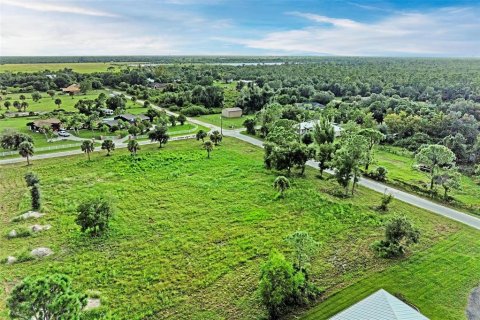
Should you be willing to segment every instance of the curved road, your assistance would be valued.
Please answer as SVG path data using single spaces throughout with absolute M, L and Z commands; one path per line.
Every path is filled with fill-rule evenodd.
M 375 191 L 382 193 L 387 192 L 392 194 L 395 198 L 399 200 L 448 218 L 459 222 L 480 230 L 480 219 L 454 209 L 449 208 L 421 197 L 408 193 L 367 178 L 361 178 L 358 184 Z M 263 142 L 255 138 L 241 134 L 239 130 L 233 130 L 223 129 L 223 135 L 235 138 L 259 147 L 263 149 Z M 81 150 L 72 150 L 63 152 L 44 154 L 32 157 L 32 160 L 42 159 L 81 154 Z M 191 118 L 186 118 L 189 122 L 209 128 L 212 130 L 220 130 L 220 127 Z M 0 160 L 0 165 L 21 162 L 25 160 L 22 158 L 14 158 L 10 159 Z M 307 165 L 314 168 L 318 168 L 318 162 L 309 160 Z M 189 138 L 193 138 L 193 136 L 176 137 L 170 140 L 177 140 Z M 116 146 L 119 148 L 126 147 L 126 143 Z M 178 114 L 165 110 L 169 114 L 177 116 Z M 148 141 L 142 141 L 141 144 L 146 144 L 151 143 Z M 163 109 L 157 106 L 151 106 L 159 110 Z M 137 100 L 138 103 L 143 103 L 143 100 Z M 325 171 L 331 174 L 333 171 Z

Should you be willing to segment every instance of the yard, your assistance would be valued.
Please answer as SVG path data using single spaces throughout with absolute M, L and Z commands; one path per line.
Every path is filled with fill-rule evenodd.
M 226 129 L 235 129 L 242 128 L 243 126 L 243 122 L 247 119 L 252 118 L 254 117 L 250 115 L 246 115 L 239 118 L 227 118 L 223 117 L 223 128 Z M 204 115 L 196 117 L 194 118 L 201 121 L 215 125 L 220 127 L 222 123 L 221 116 L 220 114 L 212 114 L 208 115 Z
M 6 289 L 0 293 L 0 317 L 6 317 L 5 302 L 6 294 L 15 282 L 28 275 L 61 272 L 71 276 L 77 289 L 100 291 L 104 309 L 112 312 L 115 319 L 252 319 L 267 316 L 256 293 L 260 266 L 273 247 L 287 254 L 291 253 L 283 239 L 296 230 L 307 230 L 321 245 L 312 262 L 312 280 L 325 291 L 324 297 L 333 296 L 306 315 L 312 318 L 325 318 L 380 287 L 403 295 L 431 319 L 459 319 L 463 317 L 468 293 L 477 283 L 480 270 L 480 242 L 477 231 L 398 201 L 394 201 L 388 214 L 381 214 L 371 208 L 380 203 L 380 195 L 361 187 L 352 199 L 339 199 L 332 195 L 338 187 L 333 181 L 316 179 L 317 170 L 307 169 L 305 178 L 295 177 L 285 199 L 277 199 L 271 186 L 276 174 L 263 168 L 263 152 L 259 149 L 234 139 L 226 138 L 208 160 L 198 141 L 171 142 L 160 150 L 157 145 L 143 146 L 137 158 L 132 158 L 126 150 L 116 150 L 111 158 L 102 153 L 93 153 L 91 163 L 83 156 L 62 157 L 62 167 L 58 168 L 58 159 L 35 161 L 31 168 L 21 164 L 0 167 L 0 234 L 6 234 L 13 228 L 34 223 L 51 224 L 53 228 L 33 237 L 2 240 L 0 258 L 42 246 L 50 247 L 56 253 L 42 261 L 32 261 L 0 266 L 0 276 Z M 421 241 L 403 262 L 375 258 L 368 246 L 383 235 L 382 223 L 394 214 L 405 214 L 422 230 Z M 99 195 L 111 198 L 117 209 L 109 236 L 95 239 L 82 235 L 74 222 L 76 206 L 85 198 Z M 44 217 L 34 222 L 9 222 L 12 217 L 29 210 L 29 196 L 22 176 L 29 170 L 36 172 L 41 180 Z
M 428 184 L 428 179 L 427 175 L 418 170 L 414 169 L 415 161 L 413 154 L 403 149 L 389 146 L 385 147 L 381 146 L 375 150 L 376 166 L 384 166 L 388 171 L 388 176 L 389 183 L 411 190 L 408 186 L 408 184 L 419 186 L 424 184 Z M 468 210 L 471 213 L 480 215 L 480 200 L 479 202 L 480 186 L 473 179 L 467 176 L 463 175 L 461 179 L 462 188 L 459 190 L 453 190 L 448 193 L 456 200 L 456 203 L 449 204 L 455 206 Z M 440 195 L 443 195 L 443 191 L 440 186 L 438 190 Z M 376 168 L 373 165 L 372 169 Z

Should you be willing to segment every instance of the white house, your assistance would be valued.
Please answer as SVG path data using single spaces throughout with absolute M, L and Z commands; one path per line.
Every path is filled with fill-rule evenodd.
M 395 297 L 383 289 L 376 292 L 346 309 L 335 315 L 329 320 L 428 320 L 428 318 L 423 315 L 415 308 Z
M 308 132 L 312 132 L 314 129 L 316 124 L 319 123 L 319 120 L 311 120 L 313 121 L 302 122 L 297 125 L 297 131 L 298 129 L 301 135 L 302 135 Z M 336 124 L 332 124 L 335 134 L 336 137 L 340 136 L 343 130 L 341 127 Z

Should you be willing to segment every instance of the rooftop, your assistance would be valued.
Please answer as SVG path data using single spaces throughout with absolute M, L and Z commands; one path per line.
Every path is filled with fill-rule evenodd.
M 341 312 L 329 319 L 332 320 L 428 320 L 428 318 L 423 315 L 418 311 L 404 302 L 389 293 L 383 289 L 376 292 Z

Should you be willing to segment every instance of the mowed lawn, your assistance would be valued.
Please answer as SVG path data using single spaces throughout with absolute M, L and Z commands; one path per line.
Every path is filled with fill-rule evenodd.
M 108 71 L 108 67 L 114 67 L 114 71 L 118 71 L 122 68 L 124 64 L 100 63 L 35 63 L 31 64 L 0 64 L 0 73 L 7 72 L 42 72 L 46 70 L 54 71 L 58 71 L 67 68 L 71 69 L 76 72 L 81 73 L 85 73 L 104 72 Z
M 404 149 L 393 147 L 380 147 L 375 150 L 375 156 L 376 164 L 371 168 L 373 169 L 377 166 L 384 166 L 388 171 L 387 175 L 389 182 L 400 186 L 404 186 L 402 182 L 418 186 L 425 185 L 428 189 L 429 180 L 428 176 L 424 173 L 414 168 L 415 162 L 414 155 Z M 471 178 L 462 174 L 461 183 L 461 189 L 448 191 L 450 195 L 458 202 L 450 205 L 455 205 L 463 208 L 474 214 L 480 215 L 480 186 Z M 437 189 L 439 195 L 443 196 L 443 189 L 440 185 Z
M 271 249 L 276 248 L 288 256 L 290 252 L 284 238 L 298 229 L 307 231 L 321 244 L 312 262 L 312 280 L 325 291 L 324 298 L 334 295 L 316 309 L 318 319 L 339 311 L 375 289 L 382 287 L 394 293 L 401 293 L 431 319 L 463 319 L 468 293 L 478 284 L 480 269 L 480 247 L 479 232 L 454 222 L 397 201 L 393 202 L 387 215 L 379 213 L 372 208 L 379 204 L 381 195 L 361 188 L 353 199 L 339 199 L 331 195 L 339 188 L 333 181 L 316 179 L 317 170 L 307 168 L 306 177 L 292 177 L 292 187 L 284 199 L 276 199 L 272 184 L 277 174 L 263 168 L 263 150 L 227 137 L 208 160 L 198 141 L 169 142 L 162 150 L 155 145 L 143 146 L 137 159 L 131 157 L 126 150 L 116 150 L 111 157 L 96 152 L 89 163 L 84 155 L 37 161 L 30 167 L 20 164 L 0 167 L 0 234 L 5 235 L 12 229 L 37 223 L 52 225 L 52 229 L 30 238 L 2 239 L 0 258 L 44 246 L 52 248 L 56 254 L 43 260 L 0 266 L 0 276 L 6 289 L 0 293 L 0 317 L 6 316 L 5 300 L 14 283 L 25 276 L 59 272 L 69 274 L 79 290 L 100 290 L 105 310 L 110 310 L 116 319 L 254 319 L 267 316 L 256 291 L 261 263 L 265 261 Z M 369 244 L 383 236 L 383 222 L 394 214 L 405 214 L 422 230 L 421 242 L 413 247 L 407 259 L 390 261 L 374 257 Z M 82 235 L 74 222 L 76 206 L 91 195 L 111 198 L 117 209 L 108 237 L 95 239 Z M 11 218 L 29 209 L 29 194 L 22 176 L 32 169 L 41 179 L 44 217 L 36 221 L 10 222 Z
M 212 114 L 208 115 L 204 115 L 196 117 L 193 118 L 201 121 L 215 125 L 219 127 L 221 126 L 223 121 L 223 128 L 226 129 L 235 129 L 242 128 L 243 124 L 246 119 L 253 118 L 253 116 L 247 115 L 245 115 L 239 118 L 227 118 L 223 117 L 223 119 L 220 118 L 222 118 L 220 114 Z

